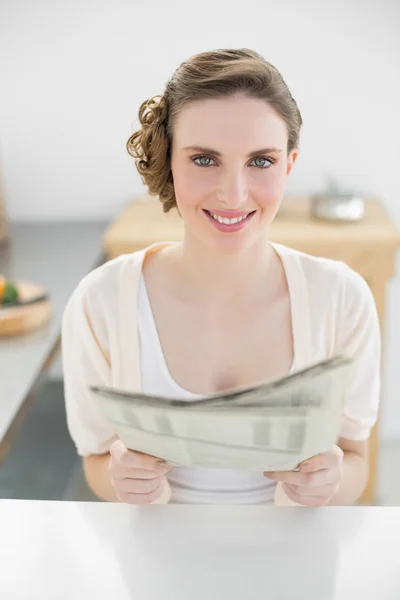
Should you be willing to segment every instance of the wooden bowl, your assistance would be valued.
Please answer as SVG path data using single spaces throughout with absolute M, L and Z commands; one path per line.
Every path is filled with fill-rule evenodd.
M 7 307 L 0 307 L 0 337 L 8 337 L 23 334 L 39 328 L 49 321 L 51 314 L 51 303 L 49 298 L 34 304 L 25 306 Z M 17 282 L 16 286 L 18 290 L 21 301 L 26 301 L 42 295 L 46 293 L 45 287 L 32 282 Z

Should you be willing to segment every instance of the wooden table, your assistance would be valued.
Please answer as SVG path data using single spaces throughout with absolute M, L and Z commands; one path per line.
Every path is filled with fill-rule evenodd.
M 400 246 L 400 234 L 381 202 L 372 199 L 367 201 L 365 218 L 361 222 L 341 224 L 324 222 L 310 218 L 310 200 L 306 197 L 289 197 L 284 199 L 279 213 L 271 227 L 270 240 L 310 254 L 343 261 L 363 276 L 368 283 L 373 293 L 379 315 L 382 334 L 385 328 L 386 283 L 393 277 L 397 250 Z M 110 259 L 124 253 L 129 253 L 159 241 L 180 241 L 183 236 L 183 222 L 176 210 L 164 214 L 159 200 L 144 196 L 129 205 L 107 230 L 104 237 L 104 249 Z M 373 504 L 375 500 L 376 476 L 378 453 L 378 433 L 379 423 L 372 430 L 370 441 L 370 471 L 368 484 L 361 500 L 362 504 Z
M 384 507 L 328 507 L 319 509 L 283 508 L 268 506 L 137 506 L 115 503 L 51 502 L 0 500 L 0 565 L 0 598 L 7 600 L 64 600 L 94 598 L 98 600 L 113 598 L 120 600 L 262 600 L 269 599 L 292 600 L 297 598 L 311 600 L 398 600 L 400 596 L 400 508 Z

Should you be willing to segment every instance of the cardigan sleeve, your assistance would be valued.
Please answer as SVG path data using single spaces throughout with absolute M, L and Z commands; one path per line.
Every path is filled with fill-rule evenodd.
M 351 440 L 364 440 L 368 438 L 372 428 L 377 421 L 380 399 L 381 375 L 381 338 L 379 320 L 375 303 L 372 293 L 368 285 L 361 275 L 344 265 L 344 272 L 342 292 L 342 316 L 339 333 L 341 352 L 356 359 L 355 373 L 349 385 L 342 421 L 340 436 Z
M 95 315 L 90 313 L 90 304 L 84 290 L 86 286 L 81 282 L 71 296 L 63 313 L 61 342 L 64 383 L 64 393 L 68 430 L 80 456 L 107 453 L 112 442 L 116 437 L 109 423 L 101 411 L 89 389 L 90 385 L 111 386 L 111 367 L 110 360 L 104 347 L 105 332 L 101 331 L 101 320 L 97 318 L 97 331 L 94 324 Z

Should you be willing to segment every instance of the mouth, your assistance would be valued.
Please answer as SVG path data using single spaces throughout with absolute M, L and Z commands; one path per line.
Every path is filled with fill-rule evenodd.
M 205 209 L 203 209 L 207 216 L 219 230 L 225 231 L 229 231 L 233 232 L 243 228 L 247 223 L 254 215 L 256 211 L 254 210 L 247 213 L 242 212 L 236 216 L 231 218 L 217 214 Z

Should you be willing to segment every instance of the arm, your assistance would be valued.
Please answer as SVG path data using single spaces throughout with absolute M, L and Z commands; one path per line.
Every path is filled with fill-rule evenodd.
M 64 383 L 64 391 L 68 429 L 79 454 L 83 459 L 83 466 L 85 477 L 90 488 L 100 500 L 114 502 L 125 501 L 137 504 L 164 503 L 169 502 L 170 490 L 165 474 L 170 469 L 157 470 L 153 464 L 156 458 L 141 454 L 134 457 L 134 453 L 123 446 L 90 390 L 90 385 L 113 386 L 111 358 L 108 349 L 108 339 L 109 333 L 105 326 L 102 304 L 95 303 L 101 295 L 96 287 L 93 291 L 86 279 L 75 291 L 69 301 L 63 315 L 62 336 L 62 348 Z
M 360 497 L 367 483 L 369 469 L 368 458 L 368 439 L 371 429 L 376 423 L 379 405 L 380 387 L 380 351 L 381 347 L 379 321 L 372 294 L 363 278 L 347 267 L 343 270 L 344 290 L 341 309 L 337 324 L 339 342 L 337 352 L 354 357 L 357 363 L 353 380 L 349 385 L 338 440 L 332 450 L 319 454 L 303 462 L 299 472 L 284 472 L 270 473 L 266 475 L 278 482 L 275 498 L 276 504 L 285 505 L 305 504 L 311 506 L 352 504 Z M 310 469 L 305 469 L 305 463 L 310 463 Z
M 358 361 L 354 379 L 349 388 L 337 445 L 344 451 L 343 464 L 343 475 L 339 490 L 331 499 L 329 504 L 348 504 L 357 500 L 365 489 L 369 475 L 369 438 L 371 430 L 378 418 L 381 384 L 381 335 L 378 315 L 373 295 L 365 280 L 358 274 L 346 268 L 347 275 L 344 288 L 342 317 L 340 324 L 341 352 L 354 357 Z
M 110 456 L 109 451 L 112 441 L 116 438 L 115 434 L 89 391 L 89 385 L 111 386 L 111 361 L 104 348 L 105 331 L 95 330 L 89 314 L 86 287 L 81 283 L 70 298 L 63 315 L 62 328 L 62 355 L 65 405 L 68 429 L 78 453 L 83 459 L 84 474 L 91 489 L 102 500 L 117 500 L 107 477 L 107 463 Z
M 110 453 L 106 454 L 96 455 L 90 455 L 83 458 L 83 467 L 86 480 L 92 492 L 101 500 L 109 502 L 119 502 L 108 474 L 108 469 L 110 458 Z

